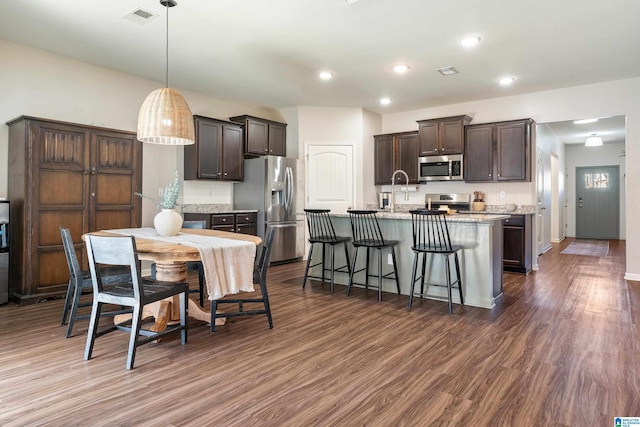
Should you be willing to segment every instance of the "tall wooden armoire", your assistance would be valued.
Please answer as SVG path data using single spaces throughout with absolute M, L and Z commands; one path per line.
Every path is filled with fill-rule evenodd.
M 86 265 L 81 236 L 87 232 L 104 229 L 141 227 L 141 199 L 133 193 L 142 191 L 142 145 L 136 138 L 136 133 L 23 116 L 9 122 L 8 197 L 11 201 L 10 246 L 10 297 L 22 304 L 29 304 L 45 298 L 63 296 L 66 291 L 69 275 L 59 229 L 60 225 L 70 229 L 79 259 Z

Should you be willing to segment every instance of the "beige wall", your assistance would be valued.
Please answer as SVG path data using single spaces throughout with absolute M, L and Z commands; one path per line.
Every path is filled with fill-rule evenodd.
M 473 118 L 472 123 L 479 123 L 530 117 L 538 123 L 544 123 L 570 120 L 578 118 L 626 115 L 627 119 L 626 150 L 626 163 L 632 165 L 640 162 L 640 82 L 640 78 L 628 79 L 500 98 L 463 103 L 386 115 L 382 116 L 382 132 L 391 132 L 416 129 L 415 120 L 466 114 Z M 634 255 L 640 252 L 640 228 L 632 219 L 640 217 L 640 191 L 628 191 L 626 195 L 626 246 L 627 262 L 625 279 L 640 280 L 640 258 Z M 640 185 L 640 168 L 627 168 L 626 187 L 631 188 Z M 495 187 L 489 194 L 495 196 L 500 187 Z M 501 184 L 491 184 L 497 186 Z
M 25 115 L 126 130 L 135 131 L 139 107 L 146 96 L 162 84 L 100 67 L 0 40 L 0 93 L 2 97 L 0 104 L 0 182 L 0 197 L 7 197 L 8 140 L 8 127 L 3 123 L 21 115 Z M 182 148 L 160 146 L 145 144 L 143 148 L 143 193 L 156 197 L 159 188 L 164 187 L 171 181 L 175 168 L 182 172 Z M 281 115 L 275 110 L 238 103 L 218 100 L 192 92 L 181 90 L 194 114 L 224 119 L 235 115 L 250 114 L 275 120 L 282 120 Z M 143 205 L 143 225 L 150 225 L 157 210 L 151 202 L 144 200 Z
M 586 117 L 627 115 L 626 161 L 636 165 L 640 157 L 640 78 L 631 79 L 444 106 L 383 115 L 378 128 L 376 115 L 357 108 L 334 108 L 298 107 L 296 126 L 286 135 L 297 134 L 300 148 L 307 142 L 353 143 L 356 166 L 356 206 L 376 202 L 373 183 L 371 143 L 373 134 L 417 129 L 416 120 L 466 114 L 476 123 L 531 117 L 539 123 L 560 121 Z M 135 131 L 138 109 L 146 95 L 161 84 L 0 40 L 0 95 L 0 123 L 5 122 L 20 115 L 27 115 Z M 143 192 L 153 194 L 169 182 L 174 168 L 182 169 L 181 148 L 144 145 Z M 249 114 L 276 120 L 283 120 L 283 114 L 275 110 L 215 99 L 187 91 L 181 91 L 188 101 L 194 113 L 224 119 L 232 115 Z M 640 216 L 640 192 L 629 192 L 626 198 L 627 278 L 640 281 L 640 259 L 632 255 L 640 252 L 640 230 L 631 219 Z M 7 128 L 3 123 L 0 128 L 0 172 L 0 194 L 4 198 L 7 190 Z M 508 185 L 506 194 L 515 196 L 502 200 L 521 204 L 523 199 L 534 203 L 535 189 L 532 184 L 513 183 Z M 640 184 L 640 169 L 631 167 L 626 176 L 628 189 Z M 156 208 L 145 201 L 143 209 L 143 224 L 150 225 Z M 295 110 L 282 110 L 286 115 L 295 114 Z M 441 191 L 435 184 L 428 191 Z

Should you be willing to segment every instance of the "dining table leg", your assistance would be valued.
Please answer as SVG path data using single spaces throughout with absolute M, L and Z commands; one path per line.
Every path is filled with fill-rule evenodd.
M 156 262 L 156 279 L 162 281 L 171 281 L 184 282 L 187 278 L 187 263 L 174 262 L 168 263 L 160 263 Z M 168 320 L 163 326 L 165 313 L 162 311 L 157 312 L 156 323 L 153 328 L 163 328 L 153 330 L 164 330 L 168 324 L 179 322 L 180 318 L 179 301 L 179 296 L 171 297 L 171 301 Z M 199 305 L 192 299 L 188 297 L 188 316 L 205 322 L 209 323 L 211 319 L 211 315 L 209 311 Z M 226 318 L 219 318 L 215 320 L 217 325 L 224 325 Z

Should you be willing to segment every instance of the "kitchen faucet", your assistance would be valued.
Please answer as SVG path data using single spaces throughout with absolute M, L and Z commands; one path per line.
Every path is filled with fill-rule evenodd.
M 394 203 L 395 197 L 394 191 L 395 189 L 395 178 L 396 174 L 401 173 L 403 174 L 406 180 L 405 200 L 409 200 L 408 188 L 409 180 L 408 176 L 406 172 L 400 169 L 400 170 L 395 170 L 392 176 L 392 187 L 391 191 L 390 210 L 391 213 L 394 213 L 395 205 L 395 201 Z

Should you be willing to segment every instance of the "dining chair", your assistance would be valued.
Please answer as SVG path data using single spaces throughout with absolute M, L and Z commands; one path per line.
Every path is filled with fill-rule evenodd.
M 414 256 L 409 303 L 409 310 L 412 306 L 416 281 L 419 281 L 421 285 L 419 297 L 423 297 L 425 290 L 425 285 L 430 286 L 447 287 L 449 315 L 453 314 L 452 303 L 452 288 L 457 287 L 459 292 L 460 304 L 464 305 L 462 286 L 462 279 L 458 254 L 464 247 L 452 244 L 448 228 L 445 212 L 429 210 L 410 210 L 412 217 L 413 241 L 412 249 Z M 441 255 L 445 258 L 445 284 L 431 283 L 425 283 L 426 259 L 428 254 Z M 456 279 L 452 281 L 449 257 L 454 256 Z M 421 273 L 418 277 L 419 257 L 422 256 Z
M 190 271 L 198 271 L 198 289 L 190 289 L 189 293 L 199 293 L 199 302 L 201 307 L 204 307 L 204 284 L 205 280 L 204 275 L 204 269 L 201 261 L 191 261 L 187 263 L 187 269 Z M 183 221 L 182 228 L 193 229 L 206 229 L 206 221 L 202 220 L 193 220 L 191 221 Z M 151 263 L 151 276 L 154 280 L 156 277 L 156 263 Z
M 263 243 L 263 247 L 259 261 L 254 267 L 253 276 L 253 281 L 254 285 L 259 285 L 261 294 L 261 298 L 240 298 L 211 300 L 211 311 L 210 332 L 215 333 L 215 319 L 220 318 L 226 318 L 265 314 L 267 317 L 269 328 L 272 329 L 273 325 L 267 288 L 266 277 L 269 264 L 270 255 L 275 233 L 275 228 L 270 228 L 267 234 L 266 239 Z M 238 311 L 224 312 L 217 313 L 218 304 L 238 304 Z M 260 309 L 245 309 L 243 304 L 254 304 L 261 303 L 264 307 Z
M 330 209 L 304 209 L 307 220 L 309 235 L 309 249 L 302 286 L 304 289 L 308 278 L 319 279 L 325 282 L 325 273 L 328 269 L 330 273 L 330 292 L 333 293 L 334 287 L 334 276 L 335 272 L 345 272 L 350 274 L 350 262 L 347 245 L 351 238 L 347 236 L 337 236 L 329 215 Z M 346 260 L 346 265 L 339 267 L 335 267 L 335 246 L 343 243 Z M 315 244 L 322 244 L 322 260 L 312 265 L 311 264 L 313 251 Z M 321 275 L 309 275 L 309 269 L 319 265 L 321 265 Z M 328 245 L 330 252 L 330 267 L 327 269 L 325 263 L 326 248 Z
M 134 236 L 101 236 L 88 234 L 86 238 L 86 245 L 93 286 L 93 303 L 89 329 L 84 356 L 85 361 L 91 359 L 96 338 L 117 330 L 129 331 L 130 335 L 126 365 L 126 369 L 133 369 L 137 347 L 174 332 L 180 332 L 183 346 L 187 341 L 187 306 L 189 286 L 187 282 L 173 282 L 159 281 L 141 276 L 139 261 Z M 169 325 L 161 332 L 142 328 L 142 306 L 177 295 L 179 296 L 180 323 L 175 325 Z M 98 326 L 103 304 L 114 304 L 132 307 L 132 318 L 99 331 Z M 128 267 L 130 273 L 127 281 L 122 281 L 109 286 L 104 285 L 103 278 L 99 267 L 104 264 Z
M 381 301 L 383 279 L 391 279 L 395 281 L 397 289 L 397 293 L 400 294 L 400 288 L 398 280 L 397 264 L 395 253 L 395 247 L 400 241 L 386 239 L 383 235 L 374 210 L 348 210 L 350 219 L 353 237 L 352 243 L 355 249 L 352 264 L 347 291 L 347 295 L 349 295 L 353 286 L 363 286 L 367 290 L 370 286 L 378 289 L 378 301 Z M 393 270 L 383 275 L 383 250 L 389 249 L 392 258 Z M 378 272 L 377 276 L 369 274 L 370 250 L 377 250 Z M 358 253 L 360 248 L 366 248 L 366 262 L 364 267 L 356 271 L 356 264 Z M 364 270 L 365 272 L 365 283 L 358 283 L 354 281 L 355 274 Z M 377 286 L 369 284 L 369 277 L 378 277 L 378 282 Z
M 75 321 L 89 318 L 91 314 L 86 314 L 78 315 L 78 308 L 91 306 L 93 303 L 81 303 L 80 300 L 83 291 L 88 291 L 92 289 L 91 275 L 89 270 L 81 270 L 69 228 L 59 227 L 66 259 L 69 271 L 69 281 L 62 314 L 61 325 L 67 324 L 66 338 L 71 337 Z M 103 283 L 106 287 L 111 283 L 120 281 L 129 276 L 129 270 L 125 267 L 109 266 L 102 269 Z M 102 312 L 102 316 L 112 316 L 125 313 L 130 313 L 131 310 L 121 309 Z

